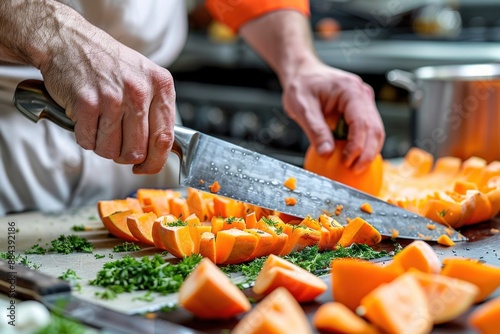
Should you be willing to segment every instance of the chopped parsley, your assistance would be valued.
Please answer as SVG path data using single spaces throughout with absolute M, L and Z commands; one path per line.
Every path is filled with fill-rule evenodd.
M 113 247 L 113 252 L 124 252 L 137 251 L 141 249 L 141 247 L 134 243 L 130 242 L 124 242 L 123 244 L 117 245 Z
M 35 244 L 29 249 L 25 251 L 25 254 L 44 254 L 46 253 L 46 249 L 45 249 L 38 244 Z
M 63 254 L 69 254 L 75 252 L 92 253 L 94 248 L 93 244 L 89 242 L 84 238 L 74 235 L 64 236 L 66 235 L 62 235 L 57 239 L 51 241 L 52 247 L 50 250 L 51 251 Z
M 105 255 L 101 254 L 94 254 L 94 257 L 97 259 L 101 259 L 105 257 Z
M 187 223 L 182 221 L 181 219 L 177 219 L 176 221 L 170 222 L 166 222 L 166 226 L 170 227 L 187 226 Z
M 81 225 L 75 225 L 71 227 L 71 231 L 72 230 L 76 232 L 85 231 L 86 229 L 84 225 L 83 224 Z
M 67 269 L 66 272 L 65 272 L 60 276 L 57 278 L 68 281 L 81 279 L 81 277 L 79 277 L 73 269 Z
M 7 260 L 12 260 L 17 263 L 23 265 L 30 269 L 37 270 L 42 266 L 37 264 L 32 261 L 28 260 L 28 258 L 25 254 L 24 256 L 19 254 L 14 256 L 12 253 L 8 253 L 7 252 L 3 253 L 0 253 L 0 259 Z
M 150 294 L 153 292 L 149 291 L 145 294 L 145 295 L 133 298 L 132 300 L 134 301 L 136 300 L 141 301 L 150 302 L 154 301 L 154 297 Z
M 448 210 L 445 209 L 441 210 L 439 213 L 438 211 L 438 216 L 442 217 L 444 218 L 448 212 Z
M 167 294 L 177 292 L 184 280 L 202 259 L 201 255 L 197 254 L 187 257 L 175 264 L 165 261 L 160 255 L 156 254 L 152 257 L 143 257 L 139 259 L 127 255 L 122 259 L 111 262 L 105 263 L 95 279 L 90 281 L 91 285 L 103 287 L 113 290 L 116 293 L 137 291 L 142 290 L 156 292 L 163 294 Z
M 387 251 L 376 251 L 364 244 L 354 244 L 346 248 L 339 246 L 336 250 L 324 251 L 320 252 L 317 246 L 307 247 L 300 251 L 293 252 L 283 257 L 285 259 L 299 266 L 316 275 L 321 275 L 327 273 L 330 269 L 331 261 L 336 258 L 358 258 L 368 260 L 391 256 Z M 220 268 L 227 274 L 241 272 L 245 278 L 244 282 L 239 284 L 242 288 L 254 282 L 262 267 L 267 259 L 267 256 L 255 259 L 247 263 L 230 265 Z

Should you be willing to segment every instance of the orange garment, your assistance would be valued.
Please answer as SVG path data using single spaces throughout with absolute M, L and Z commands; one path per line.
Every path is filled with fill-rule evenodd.
M 309 4 L 309 0 L 206 0 L 206 7 L 214 18 L 216 20 L 226 25 L 235 31 L 236 31 L 246 22 L 272 11 L 284 9 L 289 9 L 296 10 L 306 15 L 310 14 Z

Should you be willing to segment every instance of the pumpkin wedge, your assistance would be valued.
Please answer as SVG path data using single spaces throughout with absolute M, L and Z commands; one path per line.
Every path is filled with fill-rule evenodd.
M 286 244 L 280 253 L 281 256 L 284 256 L 290 253 L 295 251 L 299 251 L 309 246 L 314 246 L 319 242 L 320 238 L 320 232 L 303 225 L 292 225 L 285 222 L 283 229 L 283 233 L 289 236 Z
M 392 262 L 389 266 L 400 266 L 404 272 L 412 268 L 414 268 L 422 272 L 438 274 L 441 270 L 441 262 L 433 248 L 427 243 L 421 240 L 415 240 L 394 256 Z
M 194 254 L 194 245 L 189 227 L 186 223 L 179 220 L 173 215 L 158 217 L 153 226 L 153 240 L 156 246 L 158 244 L 164 247 L 159 247 L 164 249 L 176 257 L 181 258 Z
M 441 324 L 456 319 L 467 311 L 474 303 L 475 298 L 479 294 L 479 290 L 474 284 L 458 279 L 437 274 L 424 273 L 414 269 L 409 271 L 417 280 L 424 291 L 428 299 L 430 312 L 432 316 L 434 324 Z
M 378 334 L 378 330 L 343 304 L 336 302 L 329 302 L 324 304 L 323 304 L 318 308 L 313 317 L 313 324 L 321 332 L 343 333 L 358 334 Z
M 139 241 L 131 232 L 128 227 L 127 222 L 127 218 L 134 212 L 131 210 L 116 212 L 102 218 L 102 221 L 105 227 L 110 233 L 116 237 L 126 240 L 131 241 Z
M 257 294 L 267 295 L 279 287 L 283 287 L 287 289 L 298 302 L 308 302 L 312 301 L 327 289 L 326 283 L 318 277 L 304 269 L 278 256 L 273 255 L 269 255 L 257 277 L 254 285 L 252 289 Z
M 188 207 L 190 213 L 194 213 L 200 220 L 204 222 L 209 221 L 212 217 L 207 201 L 203 197 L 201 191 L 191 188 L 187 188 L 187 199 L 186 199 Z
M 500 267 L 493 266 L 476 261 L 462 258 L 449 258 L 445 259 L 445 265 L 441 271 L 441 275 L 447 276 L 463 280 L 474 284 L 479 288 L 479 292 L 474 301 L 476 302 L 480 302 L 484 300 L 500 286 Z
M 332 261 L 331 268 L 331 281 L 333 300 L 342 303 L 354 312 L 359 305 L 362 298 L 374 289 L 382 284 L 390 282 L 399 276 L 402 272 L 401 267 L 381 266 L 367 261 L 356 259 L 344 258 L 346 259 L 336 259 Z
M 234 228 L 231 229 L 220 231 L 216 233 L 216 259 L 218 264 L 231 264 L 240 263 L 246 261 L 254 252 L 258 242 L 257 236 L 247 232 Z
M 293 333 L 312 334 L 312 330 L 308 322 L 306 315 L 300 306 L 290 293 L 284 288 L 280 287 L 267 296 L 256 305 L 253 310 L 242 319 L 231 332 L 233 334 L 288 334 Z
M 325 214 L 321 214 L 323 215 L 320 215 L 319 220 L 320 224 L 329 231 L 330 235 L 329 243 L 327 247 L 327 249 L 335 249 L 340 239 L 341 238 L 345 227 L 331 217 Z
M 378 244 L 382 239 L 380 233 L 371 225 L 363 219 L 358 216 L 350 221 L 344 229 L 341 237 L 338 243 L 340 245 L 343 247 L 347 247 L 355 243 L 360 244 L 365 244 L 371 246 Z
M 215 263 L 216 263 L 216 250 L 215 235 L 211 232 L 203 232 L 200 237 L 199 244 L 199 254 Z
M 154 221 L 158 218 L 154 212 L 148 212 L 141 214 L 132 214 L 127 217 L 127 225 L 130 231 L 135 238 L 142 242 L 150 245 L 154 245 L 152 234 L 152 232 Z
M 499 328 L 500 308 L 500 296 L 481 305 L 470 314 L 468 318 L 468 323 L 481 334 L 494 334 L 498 333 Z
M 245 208 L 243 202 L 220 196 L 213 196 L 214 211 L 214 215 L 219 216 L 224 218 L 231 217 L 243 217 L 245 214 Z
M 254 251 L 247 260 L 257 258 L 271 254 L 274 244 L 274 239 L 273 235 L 267 232 L 257 229 L 251 228 L 253 229 L 245 229 L 244 231 L 254 235 L 258 238 L 258 241 Z
M 171 214 L 179 218 L 180 218 L 184 219 L 190 215 L 189 206 L 188 208 L 187 200 L 183 198 L 179 197 L 172 197 L 168 199 L 169 207 L 169 214 Z
M 166 215 L 170 213 L 169 198 L 174 195 L 171 190 L 153 189 L 148 189 L 142 188 L 137 190 L 137 197 L 142 207 L 145 212 L 154 212 L 158 216 Z
M 130 210 L 134 213 L 143 213 L 140 203 L 136 198 L 132 198 L 128 197 L 130 198 L 115 200 L 108 200 L 98 201 L 97 206 L 98 213 L 101 219 L 106 216 L 108 216 L 116 212 Z
M 178 295 L 179 305 L 191 312 L 198 318 L 209 319 L 229 319 L 249 310 L 251 306 L 248 300 L 241 290 L 237 288 L 227 276 L 211 261 L 207 258 L 204 258 L 191 273 L 186 279 L 181 286 Z
M 360 306 L 356 312 L 366 318 L 373 324 L 387 333 L 397 334 L 399 333 L 403 334 L 407 333 L 420 334 L 430 333 L 433 327 L 433 321 L 426 294 L 415 277 L 410 273 L 405 273 L 398 277 L 390 283 L 383 284 L 373 290 L 362 299 Z

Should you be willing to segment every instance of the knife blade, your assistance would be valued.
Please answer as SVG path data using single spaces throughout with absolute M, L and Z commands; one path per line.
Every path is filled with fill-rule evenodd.
M 465 237 L 453 230 L 423 217 L 340 183 L 307 171 L 301 168 L 176 124 L 174 131 L 175 137 L 172 152 L 178 154 L 181 162 L 179 181 L 180 186 L 195 188 L 210 193 L 209 186 L 216 181 L 220 184 L 221 188 L 218 194 L 233 199 L 302 218 L 308 216 L 317 217 L 324 213 L 332 215 L 339 204 L 343 206 L 342 212 L 333 218 L 345 225 L 349 218 L 361 217 L 370 223 L 384 236 L 393 236 L 393 230 L 398 230 L 399 238 L 420 239 L 435 241 L 443 234 L 450 234 L 453 241 L 465 241 Z M 35 122 L 44 117 L 69 130 L 73 130 L 74 124 L 65 114 L 64 110 L 52 99 L 40 80 L 27 80 L 18 84 L 14 98 L 14 104 L 25 116 Z M 297 188 L 291 191 L 282 184 L 289 176 L 297 179 Z M 373 207 L 373 213 L 369 214 L 359 209 L 366 201 Z M 286 197 L 294 197 L 297 201 L 296 205 L 290 206 L 285 203 Z M 435 230 L 428 230 L 428 223 L 436 226 Z
M 109 334 L 110 333 L 137 334 L 142 333 L 146 334 L 163 333 L 196 334 L 203 333 L 162 319 L 148 319 L 138 315 L 133 316 L 117 312 L 75 297 L 71 292 L 71 287 L 69 283 L 16 263 L 12 260 L 8 261 L 0 260 L 0 292 L 6 295 L 11 299 L 36 300 L 40 302 L 53 312 Z

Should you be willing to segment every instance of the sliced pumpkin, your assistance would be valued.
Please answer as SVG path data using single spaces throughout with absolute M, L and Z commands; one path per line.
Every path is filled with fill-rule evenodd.
M 135 237 L 134 237 L 127 225 L 127 217 L 133 214 L 133 210 L 127 210 L 113 213 L 107 216 L 102 217 L 102 221 L 105 227 L 110 233 L 116 237 L 126 240 L 131 241 L 140 241 Z
M 153 240 L 156 246 L 158 244 L 162 246 L 161 248 L 166 250 L 177 258 L 182 258 L 194 254 L 194 245 L 189 227 L 186 223 L 179 220 L 173 215 L 158 217 L 153 226 L 154 231 L 156 228 L 157 232 L 156 234 L 153 230 Z M 155 237 L 160 239 L 155 241 Z
M 441 270 L 441 262 L 433 248 L 427 243 L 421 240 L 415 240 L 394 256 L 390 266 L 400 266 L 405 272 L 411 268 L 414 268 L 422 272 L 438 274 Z
M 481 305 L 470 314 L 468 318 L 468 323 L 481 334 L 494 334 L 498 333 L 499 326 L 500 310 L 500 296 Z
M 316 311 L 313 317 L 313 323 L 316 328 L 317 329 L 322 332 L 343 333 L 358 334 L 378 334 L 378 330 L 343 304 L 338 302 L 328 302 L 321 305 Z
M 98 201 L 97 206 L 98 213 L 101 219 L 106 216 L 108 216 L 116 212 L 130 210 L 134 213 L 143 213 L 140 203 L 137 198 L 130 198 L 123 199 Z
M 212 262 L 217 263 L 216 260 L 217 260 L 216 255 L 216 250 L 215 235 L 211 232 L 203 232 L 200 237 L 199 246 L 199 254 L 211 260 Z
M 500 267 L 484 264 L 480 262 L 462 258 L 447 258 L 444 266 L 441 271 L 441 275 L 452 277 L 466 281 L 476 285 L 479 289 L 479 294 L 475 297 L 475 302 L 480 302 L 484 300 L 500 286 Z
M 456 319 L 467 311 L 474 303 L 475 298 L 479 294 L 479 290 L 474 284 L 458 279 L 437 274 L 424 273 L 417 270 L 408 271 L 415 277 L 426 294 L 429 304 L 430 312 L 432 316 L 434 324 L 441 324 Z
M 380 233 L 371 225 L 363 219 L 358 216 L 350 221 L 344 229 L 341 237 L 338 243 L 343 247 L 347 247 L 355 243 L 360 244 L 365 244 L 371 246 L 378 244 L 382 239 Z
M 274 241 L 275 241 L 273 235 L 267 232 L 257 229 L 245 229 L 244 231 L 254 235 L 258 238 L 258 241 L 254 251 L 250 256 L 248 260 L 268 255 L 273 251 Z
M 433 327 L 433 320 L 430 310 L 426 294 L 415 277 L 410 273 L 405 273 L 389 283 L 381 285 L 362 298 L 360 307 L 358 308 L 357 313 L 365 317 L 373 324 L 385 332 L 397 334 L 398 333 L 430 333 Z
M 234 228 L 231 229 L 220 231 L 216 233 L 216 259 L 218 264 L 230 264 L 245 262 L 254 252 L 258 242 L 257 236 L 247 232 Z
M 179 305 L 191 312 L 198 318 L 209 319 L 228 319 L 236 316 L 249 310 L 251 306 L 248 300 L 240 289 L 236 287 L 228 277 L 211 261 L 207 258 L 204 258 L 191 273 L 186 279 L 181 286 L 178 295 Z
M 327 285 L 323 280 L 304 269 L 278 256 L 273 255 L 269 255 L 257 277 L 254 285 L 252 289 L 255 293 L 266 295 L 270 293 L 279 287 L 285 287 L 298 302 L 308 302 L 312 301 L 327 289 Z
M 284 288 L 280 287 L 275 290 L 258 303 L 251 312 L 246 315 L 236 326 L 231 332 L 233 334 L 258 334 L 262 333 L 269 334 L 287 334 L 291 333 L 312 334 L 312 330 L 305 314 L 301 307 L 289 292 Z
M 342 303 L 354 312 L 359 305 L 362 298 L 374 289 L 382 284 L 390 282 L 400 275 L 402 271 L 400 267 L 382 266 L 367 261 L 356 259 L 344 258 L 346 259 L 336 259 L 331 262 L 331 281 L 333 300 Z
M 154 245 L 152 234 L 152 230 L 154 222 L 157 218 L 156 214 L 152 212 L 140 214 L 132 214 L 127 217 L 127 225 L 130 231 L 135 238 L 142 242 L 150 245 Z
M 219 216 L 224 218 L 231 217 L 244 217 L 245 213 L 245 207 L 243 202 L 220 196 L 214 196 L 213 199 L 214 208 L 214 212 L 215 216 Z

